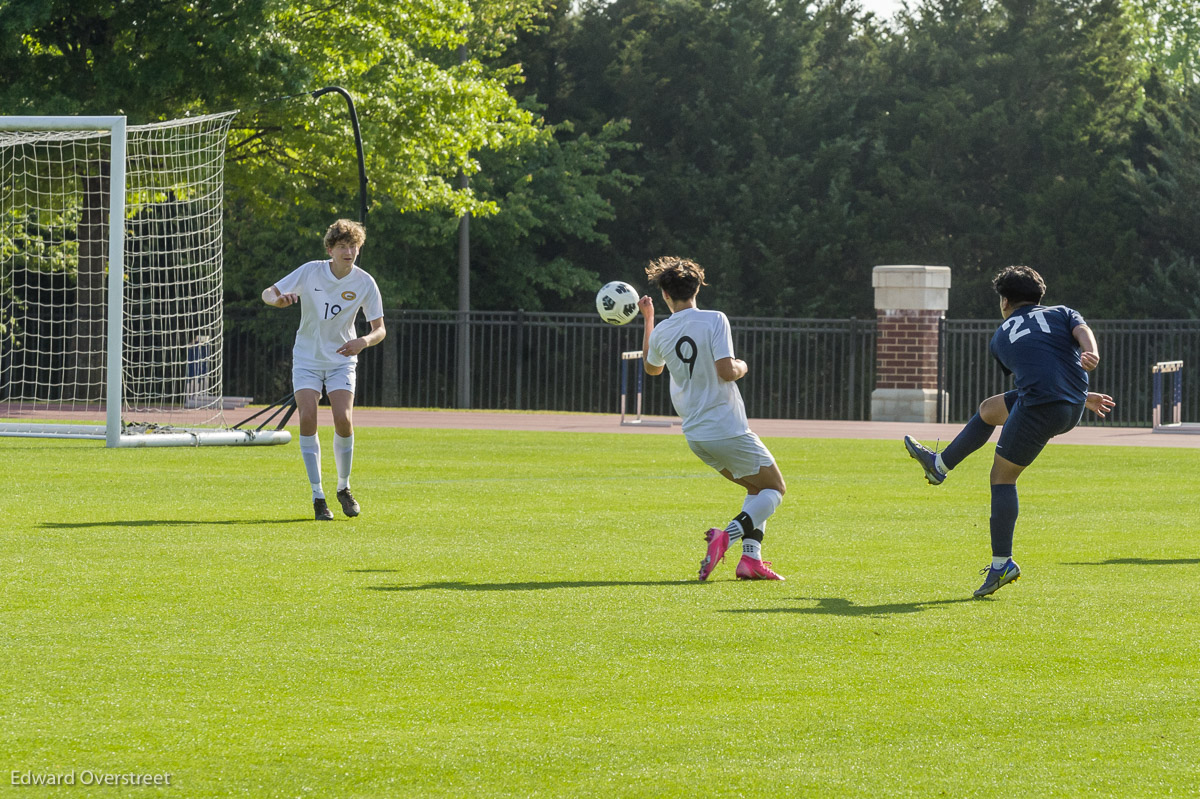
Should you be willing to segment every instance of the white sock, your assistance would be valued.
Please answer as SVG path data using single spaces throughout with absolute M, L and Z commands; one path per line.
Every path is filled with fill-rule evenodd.
M 783 497 L 780 492 L 770 489 L 765 489 L 754 495 L 747 495 L 743 505 L 743 511 L 749 515 L 758 529 L 763 529 L 767 521 L 780 505 Z
M 945 464 L 942 457 L 942 455 L 940 452 L 936 454 L 935 461 L 935 466 L 943 475 L 947 474 L 950 470 Z
M 320 464 L 321 458 L 321 450 L 318 435 L 307 436 L 301 435 L 299 439 L 299 447 L 312 490 L 312 499 L 325 498 L 322 485 Z
M 743 539 L 742 546 L 742 552 L 743 556 L 756 560 L 761 560 L 761 542 L 751 539 Z
M 1010 557 L 992 557 L 992 568 L 999 569 L 1003 567 L 1010 559 Z
M 348 488 L 353 459 L 354 435 L 343 437 L 335 433 L 333 441 L 334 456 L 338 475 L 338 491 Z

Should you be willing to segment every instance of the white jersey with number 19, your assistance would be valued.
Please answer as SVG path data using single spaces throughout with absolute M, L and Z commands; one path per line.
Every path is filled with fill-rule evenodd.
M 301 320 L 296 335 L 293 351 L 293 367 L 319 370 L 357 361 L 357 357 L 337 354 L 337 349 L 356 337 L 354 322 L 360 307 L 368 321 L 381 318 L 383 313 L 381 296 L 375 281 L 367 272 L 356 266 L 341 280 L 333 275 L 329 260 L 307 262 L 273 285 L 281 294 L 294 293 L 300 296 Z
M 730 326 L 727 318 L 723 312 L 688 308 L 674 313 L 653 328 L 649 342 L 649 349 L 644 355 L 647 363 L 653 366 L 666 366 L 670 373 L 672 403 L 682 419 L 682 428 L 687 439 L 695 441 L 711 441 L 735 437 L 750 432 L 743 400 L 735 383 L 723 380 L 717 375 L 715 361 L 735 357 Z

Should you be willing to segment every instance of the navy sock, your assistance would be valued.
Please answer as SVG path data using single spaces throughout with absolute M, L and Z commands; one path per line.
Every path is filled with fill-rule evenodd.
M 1015 525 L 1018 515 L 1018 497 L 1016 484 L 993 484 L 991 488 L 991 509 L 990 526 L 992 553 L 994 557 L 1011 557 Z
M 948 469 L 952 469 L 964 460 L 968 456 L 986 444 L 995 429 L 994 425 L 985 424 L 977 412 L 941 454 L 943 462 Z

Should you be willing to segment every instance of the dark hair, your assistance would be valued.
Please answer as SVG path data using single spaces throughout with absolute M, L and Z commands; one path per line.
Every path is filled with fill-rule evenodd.
M 651 262 L 645 271 L 649 281 L 655 283 L 671 298 L 678 301 L 690 300 L 696 296 L 700 287 L 706 285 L 704 269 L 689 259 L 668 256 L 659 258 Z
M 1040 303 L 1046 291 L 1046 285 L 1042 277 L 1033 269 L 1027 266 L 1017 265 L 1007 267 L 999 272 L 992 281 L 993 288 L 1001 297 L 1006 299 L 1011 303 Z

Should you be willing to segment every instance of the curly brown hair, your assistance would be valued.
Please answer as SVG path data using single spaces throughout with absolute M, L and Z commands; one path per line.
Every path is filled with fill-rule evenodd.
M 999 272 L 992 281 L 992 285 L 997 294 L 1013 303 L 1040 303 L 1046 291 L 1046 284 L 1038 272 L 1028 266 L 1016 265 L 1007 267 Z
M 327 228 L 323 239 L 326 249 L 331 249 L 338 244 L 347 243 L 361 247 L 365 243 L 366 233 L 365 228 L 358 222 L 347 219 L 339 219 Z
M 648 280 L 656 284 L 671 298 L 678 301 L 690 300 L 696 296 L 701 286 L 709 285 L 705 282 L 705 273 L 703 267 L 688 259 L 671 256 L 667 256 L 652 260 L 645 270 Z

